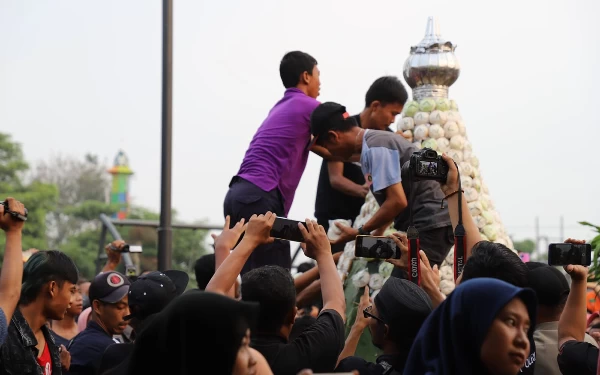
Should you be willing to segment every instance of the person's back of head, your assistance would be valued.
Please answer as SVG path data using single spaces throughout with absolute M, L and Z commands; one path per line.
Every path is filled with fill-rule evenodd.
M 390 277 L 375 298 L 374 302 L 379 316 L 386 324 L 389 328 L 385 338 L 395 344 L 401 355 L 405 358 L 410 350 L 412 343 L 417 335 L 422 324 L 433 310 L 432 303 L 429 297 L 422 289 L 412 282 L 405 279 L 401 279 L 394 277 Z M 379 325 L 379 322 L 371 320 L 371 324 Z M 371 332 L 377 331 L 372 329 Z
M 70 303 L 71 297 L 75 291 L 77 281 L 79 276 L 77 267 L 69 256 L 62 252 L 54 250 L 48 251 L 40 251 L 32 255 L 24 265 L 22 286 L 21 291 L 20 304 L 26 306 L 36 301 L 38 297 L 44 296 L 48 298 L 48 305 L 44 312 L 50 315 L 46 318 L 57 320 L 62 320 L 67 309 Z
M 293 51 L 285 54 L 280 63 L 280 76 L 283 84 L 286 89 L 297 87 L 302 87 L 306 89 L 306 94 L 314 98 L 318 97 L 320 84 L 319 72 L 317 66 L 317 60 L 307 53 L 299 51 Z
M 257 327 L 257 333 L 277 333 L 282 326 L 293 323 L 296 312 L 296 293 L 293 279 L 289 271 L 279 266 L 262 266 L 246 273 L 242 278 L 241 292 L 243 301 L 258 302 L 261 307 Z
M 536 292 L 538 303 L 538 323 L 550 322 L 559 320 L 567 300 L 570 290 L 569 285 L 563 273 L 557 269 L 544 263 L 534 262 L 528 262 L 526 265 L 528 269 L 528 286 Z
M 527 276 L 528 270 L 526 264 L 522 261 L 518 255 L 504 245 L 487 241 L 481 241 L 473 247 L 472 254 L 468 259 L 464 267 L 462 275 L 462 281 L 478 278 L 491 278 L 501 280 L 518 287 L 524 287 L 528 286 L 528 280 Z
M 197 283 L 200 290 L 205 290 L 209 282 L 214 275 L 215 271 L 215 254 L 206 254 L 201 257 L 195 262 L 194 267 L 195 274 Z

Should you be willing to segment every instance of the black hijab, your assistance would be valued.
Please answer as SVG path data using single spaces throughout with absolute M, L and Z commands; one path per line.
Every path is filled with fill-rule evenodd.
M 177 298 L 151 321 L 136 340 L 129 368 L 129 375 L 163 374 L 185 375 L 202 373 L 210 368 L 211 374 L 231 375 L 240 345 L 247 329 L 253 329 L 258 313 L 258 304 L 237 301 L 223 295 L 196 290 L 192 290 Z

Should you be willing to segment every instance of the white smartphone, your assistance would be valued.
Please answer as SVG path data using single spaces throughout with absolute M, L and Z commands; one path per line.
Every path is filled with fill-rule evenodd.
M 132 253 L 142 253 L 142 246 L 138 245 L 130 245 L 129 248 L 129 252 Z

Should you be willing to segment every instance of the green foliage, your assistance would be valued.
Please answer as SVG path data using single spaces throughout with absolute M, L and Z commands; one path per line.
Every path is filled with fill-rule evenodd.
M 598 234 L 598 235 L 593 238 L 590 242 L 592 249 L 592 263 L 591 267 L 589 271 L 589 277 L 590 281 L 600 281 L 600 264 L 599 260 L 600 254 L 600 226 L 594 225 L 588 222 L 579 222 L 579 224 L 593 228 Z
M 119 209 L 105 203 L 110 187 L 110 181 L 106 166 L 99 163 L 97 156 L 87 154 L 82 160 L 73 157 L 55 156 L 46 161 L 38 163 L 34 176 L 34 180 L 55 185 L 59 192 L 57 206 L 47 214 L 48 231 L 47 235 L 50 246 L 59 248 L 63 246 L 70 236 L 75 236 L 84 230 L 90 230 L 90 220 L 96 220 L 101 212 L 110 215 Z
M 106 203 L 110 185 L 110 178 L 105 166 L 99 163 L 97 156 L 88 154 L 82 159 L 60 156 L 56 156 L 37 164 L 29 179 L 25 179 L 25 174 L 30 171 L 22 151 L 21 145 L 13 141 L 8 134 L 0 133 L 0 200 L 11 196 L 23 202 L 28 210 L 28 218 L 23 231 L 23 249 L 35 248 L 41 250 L 52 248 L 64 251 L 76 262 L 82 276 L 90 279 L 95 276 L 98 256 L 100 248 L 100 224 L 98 218 L 101 213 L 110 216 L 119 210 L 117 206 Z M 206 231 L 197 231 L 177 229 L 173 231 L 173 268 L 189 272 L 192 279 L 189 285 L 195 285 L 193 281 L 193 265 L 196 259 L 207 252 L 204 246 Z M 155 270 L 157 266 L 157 235 L 155 227 L 124 227 L 118 229 L 126 242 L 143 246 L 143 255 L 131 255 L 141 270 Z M 129 218 L 133 219 L 158 221 L 160 214 L 142 207 L 131 207 Z M 3 255 L 5 238 L 0 235 L 0 255 Z M 173 210 L 173 221 L 177 213 Z
M 535 249 L 535 243 L 533 240 L 529 239 L 524 239 L 526 240 L 518 241 L 513 241 L 514 245 L 514 248 L 519 251 L 531 254 Z
M 13 142 L 10 135 L 4 133 L 0 133 L 0 191 L 12 191 L 21 189 L 21 176 L 23 172 L 27 171 L 29 167 L 24 158 L 20 143 Z

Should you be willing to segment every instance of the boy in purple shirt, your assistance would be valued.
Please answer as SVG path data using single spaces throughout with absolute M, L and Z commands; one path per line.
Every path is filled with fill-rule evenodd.
M 248 220 L 254 214 L 263 214 L 270 211 L 281 217 L 286 217 L 292 204 L 296 189 L 306 165 L 310 149 L 306 146 L 311 142 L 310 115 L 319 104 L 317 99 L 320 89 L 320 73 L 315 59 L 306 53 L 299 51 L 286 53 L 280 64 L 280 76 L 286 90 L 283 97 L 272 109 L 253 137 L 237 175 L 231 181 L 224 203 L 224 214 L 230 216 L 232 226 L 242 219 Z M 255 250 L 244 266 L 242 274 L 264 265 L 277 265 L 287 269 L 291 269 L 291 260 L 289 242 L 276 239 L 272 244 L 262 245 Z

